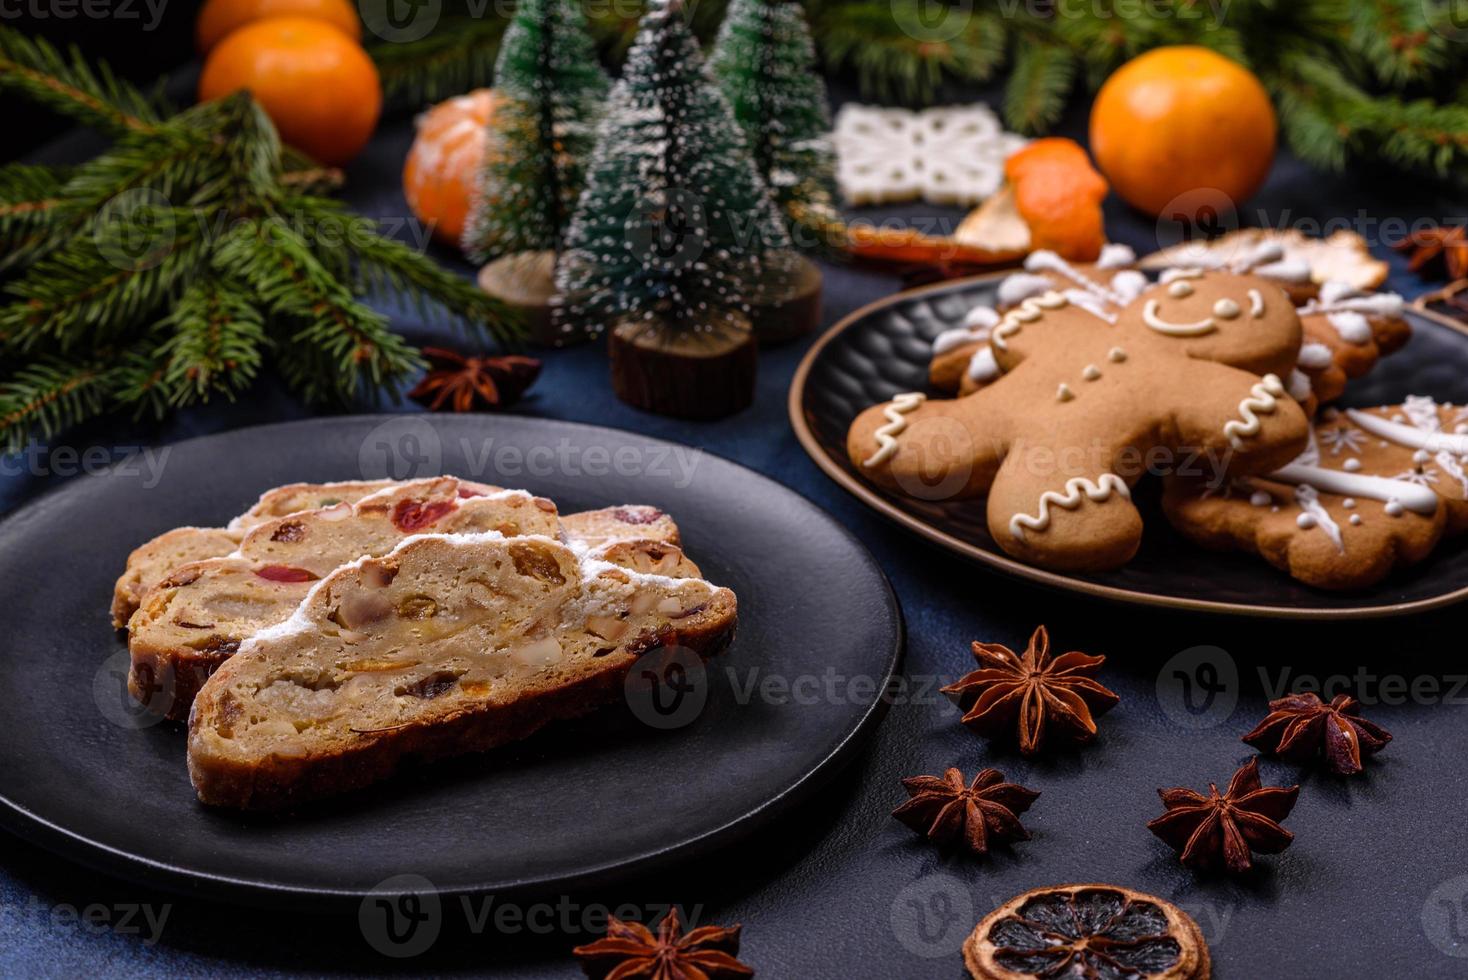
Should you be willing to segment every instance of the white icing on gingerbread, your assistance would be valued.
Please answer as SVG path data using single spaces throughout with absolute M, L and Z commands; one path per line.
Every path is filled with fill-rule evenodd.
M 1165 270 L 1159 275 L 1159 282 L 1165 284 L 1180 280 L 1202 278 L 1203 270 L 1197 267 L 1178 267 Z
M 1326 314 L 1326 320 L 1337 332 L 1344 342 L 1362 346 L 1372 340 L 1374 335 L 1369 322 L 1363 314 L 1352 311 L 1338 311 Z
M 877 451 L 862 463 L 864 467 L 875 466 L 891 458 L 897 451 L 897 438 L 907 427 L 906 414 L 914 410 L 926 400 L 926 394 L 914 392 L 897 394 L 882 412 L 888 421 L 874 432 L 874 436 L 878 446 Z
M 969 362 L 967 369 L 967 376 L 972 380 L 978 382 L 990 382 L 999 376 L 1001 372 L 994 357 L 993 351 L 989 346 L 985 345 L 975 352 Z
M 1224 319 L 1234 319 L 1241 315 L 1241 310 L 1237 302 L 1230 298 L 1225 297 L 1216 301 L 1213 308 L 1214 316 Z
M 1096 263 L 1098 268 L 1105 269 L 1121 268 L 1132 265 L 1136 260 L 1136 255 L 1133 249 L 1126 245 L 1117 243 L 1104 244 Z
M 1028 299 L 1054 289 L 1054 283 L 1049 277 L 1020 271 L 1007 277 L 998 285 L 997 298 L 1001 306 L 1015 306 Z
M 1293 485 L 1307 484 L 1328 493 L 1390 502 L 1399 501 L 1402 506 L 1417 513 L 1433 514 L 1438 506 L 1438 497 L 1429 489 L 1398 480 L 1375 476 L 1347 473 L 1306 463 L 1294 462 L 1268 475 L 1267 479 Z
M 1318 297 L 1300 308 L 1301 315 L 1336 312 L 1355 312 L 1385 318 L 1397 318 L 1402 315 L 1406 300 L 1399 294 L 1387 292 L 1375 293 L 1365 293 L 1343 281 L 1328 281 L 1321 286 Z
M 1084 380 L 1093 381 L 1098 380 L 1101 376 L 1101 370 L 1094 364 L 1087 364 L 1081 373 Z
M 1260 431 L 1261 422 L 1256 413 L 1271 414 L 1277 406 L 1277 396 L 1285 395 L 1285 390 L 1279 378 L 1273 374 L 1267 374 L 1260 382 L 1253 385 L 1248 396 L 1239 403 L 1240 418 L 1228 421 L 1222 430 L 1236 450 L 1242 446 L 1242 436 L 1252 437 Z
M 1301 367 L 1314 370 L 1321 370 L 1329 367 L 1333 359 L 1332 353 L 1328 347 L 1322 344 L 1314 342 L 1309 342 L 1302 345 L 1298 358 L 1298 363 Z
M 1194 291 L 1193 286 L 1186 280 L 1177 280 L 1168 285 L 1167 294 L 1174 298 L 1185 298 L 1191 295 Z
M 1108 360 L 1115 363 L 1123 362 L 1128 358 L 1125 350 L 1119 346 L 1110 348 L 1107 353 Z
M 1292 369 L 1288 386 L 1288 392 L 1292 398 L 1302 403 L 1312 394 L 1312 385 L 1309 377 L 1298 369 Z
M 1347 408 L 1345 413 L 1358 427 L 1381 438 L 1406 447 L 1427 450 L 1434 453 L 1445 452 L 1458 456 L 1468 454 L 1468 435 L 1449 434 L 1438 431 L 1425 431 L 1414 426 L 1393 421 L 1356 409 Z
M 1001 351 L 1007 350 L 1007 338 L 1020 331 L 1025 323 L 1033 322 L 1041 318 L 1045 311 L 1065 307 L 1069 301 L 1060 293 L 1052 290 L 1039 296 L 1027 299 L 1005 316 L 991 334 L 991 343 Z
M 1158 332 L 1172 336 L 1200 336 L 1216 329 L 1216 324 L 1211 317 L 1191 323 L 1176 323 L 1162 319 L 1159 315 L 1160 301 L 1153 299 L 1147 301 L 1143 309 L 1143 321 L 1150 328 Z
M 1069 281 L 1107 303 L 1117 306 L 1125 306 L 1129 300 L 1109 287 L 1083 273 L 1055 252 L 1048 250 L 1037 250 L 1027 257 L 1024 264 L 1025 270 L 1030 273 L 1041 272 L 1049 272 Z
M 997 325 L 1000 320 L 999 314 L 990 307 L 978 306 L 969 311 L 965 318 L 963 326 L 943 331 L 933 341 L 933 354 L 940 355 L 967 344 L 986 341 L 992 328 Z
M 1264 314 L 1265 310 L 1264 300 L 1260 291 L 1256 289 L 1250 289 L 1246 292 L 1250 302 L 1250 313 L 1252 318 L 1257 319 L 1261 318 Z
M 1403 404 L 1404 411 L 1413 426 L 1427 432 L 1442 432 L 1437 403 L 1429 396 L 1408 396 Z M 1450 451 L 1440 450 L 1428 457 L 1429 450 L 1425 448 L 1414 453 L 1414 462 L 1425 463 L 1430 457 L 1440 469 L 1458 482 L 1465 497 L 1468 497 L 1468 475 L 1464 469 L 1464 460 Z
M 1046 491 L 1040 496 L 1037 515 L 1015 514 L 1009 522 L 1009 531 L 1018 540 L 1024 540 L 1024 530 L 1045 531 L 1050 525 L 1050 509 L 1052 505 L 1073 511 L 1085 498 L 1097 502 L 1106 501 L 1114 494 L 1126 499 L 1130 497 L 1129 488 L 1119 476 L 1111 473 L 1104 473 L 1095 482 L 1083 477 L 1070 478 L 1064 485 L 1064 492 Z
M 1294 495 L 1296 502 L 1304 512 L 1297 517 L 1297 525 L 1303 529 L 1318 527 L 1325 532 L 1340 553 L 1344 553 L 1345 549 L 1341 531 L 1338 525 L 1319 501 L 1319 493 L 1314 486 L 1303 482 L 1295 487 Z
M 1064 383 L 1060 383 L 1057 390 L 1056 400 L 1063 403 L 1073 400 L 1076 396 L 1070 387 Z

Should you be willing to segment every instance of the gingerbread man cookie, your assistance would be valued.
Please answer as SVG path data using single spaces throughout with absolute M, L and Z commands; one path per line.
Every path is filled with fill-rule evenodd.
M 1410 338 L 1410 327 L 1403 314 L 1404 303 L 1400 295 L 1392 293 L 1364 294 L 1342 283 L 1328 282 L 1321 286 L 1321 295 L 1299 308 L 1305 336 L 1298 363 L 1298 373 L 1308 379 L 1315 401 L 1321 403 L 1333 401 L 1343 393 L 1348 381 L 1367 374 L 1382 356 L 1398 349 Z
M 988 347 L 988 335 L 1003 314 L 1029 299 L 1052 290 L 1059 291 L 1070 303 L 1066 315 L 1091 315 L 1110 323 L 1148 285 L 1147 277 L 1131 268 L 1136 258 L 1134 251 L 1125 245 L 1107 244 L 1095 263 L 1071 263 L 1052 251 L 1039 250 L 1028 255 L 1022 271 L 1011 274 L 999 283 L 995 307 L 978 306 L 971 310 L 960 327 L 945 331 L 934 340 L 929 376 L 930 384 L 939 391 L 967 393 L 993 380 L 999 373 Z
M 1188 537 L 1210 548 L 1250 550 L 1307 585 L 1343 591 L 1371 586 L 1397 569 L 1422 561 L 1444 535 L 1468 530 L 1468 446 L 1468 411 L 1413 395 L 1401 406 L 1365 410 L 1327 411 L 1316 424 L 1308 450 L 1290 465 L 1266 476 L 1235 479 L 1220 486 L 1169 476 L 1162 503 L 1171 522 Z
M 1289 255 L 1280 241 L 1274 240 L 1237 241 L 1226 246 L 1216 242 L 1196 242 L 1183 244 L 1167 250 L 1168 266 L 1172 268 L 1195 268 L 1208 271 L 1255 275 L 1273 281 L 1286 291 L 1294 303 L 1302 303 L 1315 295 L 1318 287 L 1313 281 L 1311 265 L 1302 258 Z
M 1066 297 L 1057 290 L 1028 299 L 993 326 L 988 340 L 1002 374 L 991 385 L 958 400 L 930 400 L 914 392 L 866 410 L 848 431 L 848 454 L 859 472 L 887 490 L 933 500 L 987 495 L 989 530 L 1003 550 L 1025 561 L 1053 568 L 1085 570 L 1115 567 L 1130 559 L 1141 540 L 1142 521 L 1130 499 L 1130 487 L 1148 470 L 1187 455 L 1208 454 L 1232 473 L 1268 472 L 1296 457 L 1305 444 L 1309 427 L 1299 406 L 1287 398 L 1279 376 L 1294 365 L 1302 333 L 1293 307 L 1279 287 L 1258 277 L 1196 272 L 1148 289 L 1111 324 L 1095 317 L 1075 316 Z

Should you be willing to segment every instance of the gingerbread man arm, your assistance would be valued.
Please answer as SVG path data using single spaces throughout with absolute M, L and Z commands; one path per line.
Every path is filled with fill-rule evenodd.
M 926 500 L 970 498 L 986 493 L 1008 449 L 1013 427 L 1004 413 L 995 410 L 1003 397 L 1002 390 L 986 389 L 962 399 L 930 401 L 921 393 L 906 393 L 865 410 L 850 426 L 847 445 L 850 461 L 864 477 L 891 491 Z
M 1281 379 L 1274 375 L 1258 376 L 1242 370 L 1210 362 L 1195 362 L 1165 381 L 1171 392 L 1158 392 L 1172 407 L 1164 423 L 1174 431 L 1160 435 L 1157 440 L 1176 452 L 1180 460 L 1206 455 L 1231 474 L 1252 474 L 1270 471 L 1290 462 L 1307 446 L 1310 423 L 1301 407 L 1287 395 Z

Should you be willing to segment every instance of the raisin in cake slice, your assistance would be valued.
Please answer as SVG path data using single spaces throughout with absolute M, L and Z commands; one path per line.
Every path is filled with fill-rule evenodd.
M 361 556 L 386 553 L 407 537 L 424 531 L 559 535 L 559 519 L 553 502 L 514 489 L 485 494 L 463 495 L 464 482 L 447 477 L 396 484 L 358 501 L 271 519 L 248 530 L 234 555 L 184 564 L 147 593 L 129 623 L 130 689 L 136 699 L 175 720 L 185 717 L 193 697 L 207 676 L 256 631 L 287 619 L 314 583 L 338 567 Z
M 204 685 L 189 721 L 188 768 L 203 803 L 234 808 L 276 808 L 349 790 L 387 778 L 403 766 L 492 748 L 527 736 L 551 721 L 573 717 L 621 699 L 624 677 L 644 651 L 674 643 L 708 657 L 723 651 L 732 636 L 736 618 L 735 595 L 700 579 L 679 579 L 633 571 L 577 552 L 549 538 L 490 535 L 411 537 L 389 555 L 345 565 L 317 584 L 289 621 L 256 635 Z
M 352 503 L 393 485 L 397 481 L 377 480 L 317 484 L 295 483 L 266 491 L 249 510 L 235 518 L 225 528 L 183 527 L 170 530 L 141 545 L 128 556 L 123 573 L 116 582 L 112 606 L 113 626 L 119 629 L 125 626 L 145 593 L 180 565 L 209 558 L 226 556 L 235 551 L 246 532 L 255 526 L 280 516 L 342 503 Z

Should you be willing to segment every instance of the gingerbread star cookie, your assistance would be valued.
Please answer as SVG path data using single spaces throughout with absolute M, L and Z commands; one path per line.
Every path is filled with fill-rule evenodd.
M 861 413 L 848 430 L 848 453 L 858 472 L 885 489 L 929 500 L 986 495 L 989 530 L 1002 549 L 1019 559 L 1046 567 L 1081 570 L 1112 568 L 1128 561 L 1140 543 L 1143 523 L 1130 499 L 1130 488 L 1146 471 L 1181 456 L 1207 454 L 1233 474 L 1268 472 L 1293 459 L 1307 443 L 1308 423 L 1277 375 L 1292 369 L 1302 333 L 1294 307 L 1279 287 L 1263 278 L 1194 271 L 1150 288 L 1117 315 L 1116 323 L 1074 313 L 1071 302 L 1056 290 L 1026 300 L 1001 318 L 988 337 L 1001 376 L 982 389 L 958 400 L 930 400 L 920 393 L 907 393 Z
M 1265 476 L 1234 479 L 1219 486 L 1176 477 L 1168 477 L 1162 503 L 1170 522 L 1189 538 L 1214 549 L 1251 551 L 1304 583 L 1324 589 L 1347 590 L 1373 586 L 1395 570 L 1423 561 L 1443 536 L 1468 530 L 1468 410 L 1412 395 L 1403 405 L 1376 409 L 1326 410 L 1316 424 L 1307 451 L 1291 464 Z

